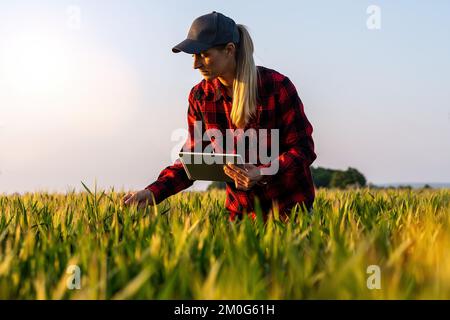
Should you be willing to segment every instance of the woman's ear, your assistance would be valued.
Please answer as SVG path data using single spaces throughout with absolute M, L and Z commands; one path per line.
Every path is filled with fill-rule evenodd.
M 227 44 L 226 49 L 227 55 L 231 55 L 231 56 L 235 54 L 236 50 L 236 47 L 234 43 L 231 42 Z

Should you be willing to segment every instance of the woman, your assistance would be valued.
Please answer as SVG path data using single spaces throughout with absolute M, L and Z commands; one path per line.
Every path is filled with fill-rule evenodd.
M 245 169 L 230 164 L 224 166 L 225 173 L 235 181 L 226 185 L 226 207 L 230 213 L 230 220 L 241 218 L 243 214 L 250 214 L 254 219 L 257 200 L 265 218 L 277 207 L 281 217 L 286 218 L 294 205 L 299 204 L 311 211 L 315 195 L 310 166 L 316 158 L 312 136 L 312 127 L 304 113 L 304 109 L 295 87 L 287 77 L 274 70 L 255 65 L 253 58 L 253 42 L 245 26 L 236 24 L 232 19 L 214 11 L 194 19 L 186 39 L 172 49 L 175 54 L 182 51 L 193 55 L 194 61 L 194 69 L 199 69 L 204 79 L 191 89 L 189 96 L 188 125 L 190 135 L 183 150 L 193 150 L 197 142 L 192 139 L 197 124 L 200 120 L 205 129 L 217 129 L 221 131 L 243 129 L 279 129 L 279 155 L 269 164 L 262 164 L 259 160 L 254 164 L 248 164 Z M 140 208 L 149 204 L 157 204 L 172 195 L 191 186 L 193 182 L 187 176 L 179 160 L 162 171 L 157 180 L 143 190 L 128 194 L 122 199 L 125 206 L 136 202 Z M 263 175 L 264 168 L 275 167 L 278 171 Z M 270 149 L 270 135 L 265 141 Z

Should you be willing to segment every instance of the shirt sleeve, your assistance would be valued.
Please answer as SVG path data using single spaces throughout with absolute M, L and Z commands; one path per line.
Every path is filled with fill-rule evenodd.
M 191 186 L 194 181 L 190 180 L 187 175 L 180 160 L 178 158 L 172 165 L 167 167 L 161 171 L 156 181 L 147 186 L 145 189 L 152 191 L 156 204 L 160 203 L 167 198 Z M 194 151 L 196 141 L 195 138 L 194 131 L 198 129 L 197 125 L 200 120 L 194 102 L 193 88 L 190 93 L 188 98 L 189 106 L 187 114 L 188 130 L 189 134 L 185 143 L 181 150 L 186 151 Z
M 313 128 L 305 114 L 303 104 L 294 85 L 288 77 L 284 77 L 282 81 L 278 96 L 278 107 L 280 111 L 279 126 L 279 147 L 280 155 L 274 160 L 270 164 L 261 166 L 262 168 L 266 168 L 270 167 L 278 169 L 275 174 L 277 175 L 281 174 L 289 168 L 294 167 L 309 167 L 317 157 L 314 151 L 314 143 L 312 137 Z M 270 175 L 265 179 L 270 180 Z

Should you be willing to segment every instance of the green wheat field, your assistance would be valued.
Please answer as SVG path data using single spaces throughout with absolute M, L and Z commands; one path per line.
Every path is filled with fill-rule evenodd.
M 450 190 L 380 190 L 364 189 L 343 191 L 318 189 L 313 216 L 300 209 L 293 211 L 289 222 L 281 223 L 276 216 L 266 221 L 245 219 L 236 223 L 228 222 L 228 214 L 224 207 L 225 193 L 221 191 L 180 193 L 151 209 L 122 208 L 121 202 L 124 192 L 93 190 L 70 192 L 66 194 L 32 193 L 21 195 L 0 195 L 0 299 L 450 299 Z M 368 288 L 368 279 L 371 275 L 367 268 L 374 265 L 380 269 L 380 288 Z M 74 265 L 80 268 L 80 289 L 69 288 L 68 279 L 72 274 L 67 268 Z

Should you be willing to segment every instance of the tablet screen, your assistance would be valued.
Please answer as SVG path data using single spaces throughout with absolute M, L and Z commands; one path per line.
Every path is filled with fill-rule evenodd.
M 232 163 L 243 167 L 244 162 L 241 155 L 231 154 L 209 153 L 180 152 L 179 156 L 185 170 L 190 180 L 216 181 L 233 182 L 233 180 L 224 173 L 223 166 L 228 163 Z

